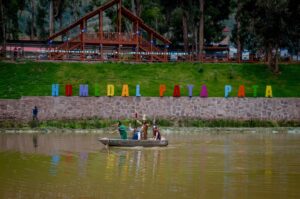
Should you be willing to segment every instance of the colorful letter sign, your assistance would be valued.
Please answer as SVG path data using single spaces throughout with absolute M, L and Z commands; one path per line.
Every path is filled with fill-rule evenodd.
M 244 85 L 240 85 L 239 88 L 238 93 L 238 97 L 241 98 L 245 97 L 245 89 Z
M 129 89 L 127 84 L 123 84 L 122 93 L 121 97 L 122 96 L 125 97 L 129 96 Z
M 204 85 L 206 84 L 202 85 L 201 94 L 200 92 L 200 97 L 208 97 L 208 93 L 206 85 Z
M 79 87 L 79 96 L 83 97 L 85 96 L 89 96 L 89 88 L 88 84 L 80 84 Z M 246 97 L 246 89 L 244 85 L 239 85 L 237 95 L 240 99 Z M 122 84 L 121 96 L 126 97 L 130 95 L 129 88 L 128 84 Z M 107 96 L 111 96 L 110 97 L 114 96 L 115 92 L 115 86 L 112 84 L 107 84 Z M 59 84 L 55 83 L 53 84 L 52 85 L 52 90 L 51 95 L 54 96 L 59 96 Z M 229 98 L 231 91 L 232 93 L 232 86 L 230 85 L 225 85 L 224 90 L 224 94 L 225 98 Z M 65 96 L 72 96 L 73 94 L 72 89 L 72 85 L 71 84 L 67 84 L 66 86 L 65 84 Z M 265 97 L 267 97 L 272 98 L 273 96 L 272 90 L 272 86 L 267 84 L 265 92 Z M 200 95 L 200 97 L 208 97 L 208 91 L 207 87 L 204 83 L 201 88 Z M 181 96 L 180 85 L 174 85 L 173 96 L 174 97 L 179 97 Z M 166 85 L 164 84 L 160 84 L 159 89 L 159 97 L 163 97 L 166 91 Z M 96 83 L 94 85 L 94 96 L 99 97 L 101 92 L 100 91 L 100 85 Z M 188 91 L 188 95 L 189 97 L 193 97 L 193 93 L 194 85 L 188 83 L 187 87 Z M 253 92 L 253 97 L 257 97 L 258 95 L 258 90 L 259 86 L 258 85 L 254 85 L 252 86 Z M 141 97 L 140 84 L 136 84 L 136 89 L 135 96 L 137 97 Z M 120 89 L 120 85 L 118 85 L 118 90 Z M 251 89 L 249 87 L 249 93 Z
M 163 97 L 166 90 L 166 85 L 162 84 L 161 84 L 159 89 L 160 93 L 160 97 Z
M 140 91 L 140 85 L 136 85 L 136 97 L 140 97 L 141 96 Z
M 72 85 L 66 85 L 65 88 L 65 95 L 68 96 L 72 96 Z
M 107 87 L 107 96 L 111 96 L 110 97 L 114 96 L 114 85 L 110 84 L 108 84 Z
M 225 98 L 229 97 L 229 93 L 233 90 L 232 89 L 231 85 L 226 85 L 225 88 Z
M 271 85 L 267 85 L 266 88 L 266 92 L 265 97 L 269 97 L 272 98 L 272 89 Z
M 58 96 L 59 94 L 59 84 L 52 84 L 52 96 Z
M 79 92 L 79 96 L 83 97 L 87 97 L 88 95 L 88 85 L 86 84 L 80 84 Z

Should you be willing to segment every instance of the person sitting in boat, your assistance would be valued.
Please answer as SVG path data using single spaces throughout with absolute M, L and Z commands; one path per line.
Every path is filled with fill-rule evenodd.
M 156 140 L 161 140 L 161 134 L 157 126 L 154 126 L 153 129 L 153 137 L 154 135 L 153 139 Z
M 118 129 L 122 140 L 123 139 L 127 139 L 127 134 L 126 127 L 123 125 L 122 124 L 119 120 L 118 122 Z
M 141 138 L 141 133 L 139 129 L 135 128 L 133 132 L 133 135 L 132 139 L 136 140 L 140 140 Z
M 133 132 L 132 133 L 132 139 L 136 140 L 140 140 L 141 138 L 141 136 L 140 129 L 136 128 L 132 128 L 130 123 L 129 125 L 129 129 L 128 127 L 129 131 Z

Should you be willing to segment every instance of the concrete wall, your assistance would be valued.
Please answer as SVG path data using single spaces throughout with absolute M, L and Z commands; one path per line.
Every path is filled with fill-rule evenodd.
M 152 119 L 155 115 L 158 118 L 168 118 L 172 119 L 181 118 L 222 119 L 240 119 L 247 120 L 251 119 L 272 120 L 293 120 L 300 121 L 300 98 L 222 98 L 178 97 L 180 98 L 166 97 L 161 98 L 157 97 L 115 97 L 67 97 L 62 96 L 58 97 L 24 97 L 18 100 L 0 100 L 0 120 L 12 119 L 17 120 L 31 120 L 32 116 L 32 108 L 36 105 L 39 109 L 39 116 L 39 120 L 63 119 L 90 118 L 91 117 L 119 119 L 126 118 L 133 118 L 136 110 L 140 115 L 145 114 Z

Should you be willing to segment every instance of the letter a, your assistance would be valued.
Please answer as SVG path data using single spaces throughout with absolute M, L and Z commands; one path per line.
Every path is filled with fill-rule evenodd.
M 266 92 L 265 97 L 269 97 L 272 98 L 272 89 L 271 85 L 267 85 L 266 88 Z
M 176 85 L 174 86 L 173 97 L 180 97 L 180 86 L 179 85 Z
M 122 96 L 125 97 L 129 96 L 129 89 L 127 84 L 123 84 L 122 93 L 121 97 Z
M 208 97 L 208 93 L 206 85 L 204 84 L 203 86 L 202 84 L 202 88 L 200 93 L 200 97 Z
M 166 85 L 165 84 L 161 84 L 159 88 L 160 93 L 160 97 L 163 97 L 166 90 Z
M 110 84 L 108 84 L 107 87 L 107 96 L 111 96 L 110 97 L 114 96 L 114 85 Z
M 238 93 L 238 97 L 241 98 L 245 97 L 245 89 L 244 85 L 240 85 L 239 88 Z

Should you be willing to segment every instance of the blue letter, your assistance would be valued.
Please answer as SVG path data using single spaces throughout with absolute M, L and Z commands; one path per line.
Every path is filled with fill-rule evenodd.
M 229 97 L 229 93 L 233 90 L 232 89 L 231 85 L 226 85 L 225 88 L 225 98 Z
M 81 84 L 80 87 L 80 91 L 79 96 L 83 97 L 87 97 L 88 95 L 88 85 L 86 84 Z
M 194 85 L 187 85 L 189 94 L 189 97 L 192 97 L 193 93 L 193 89 Z
M 140 97 L 141 96 L 140 91 L 140 85 L 138 85 L 140 84 L 136 85 L 136 97 Z
M 59 84 L 52 84 L 52 96 L 58 96 L 59 94 Z

